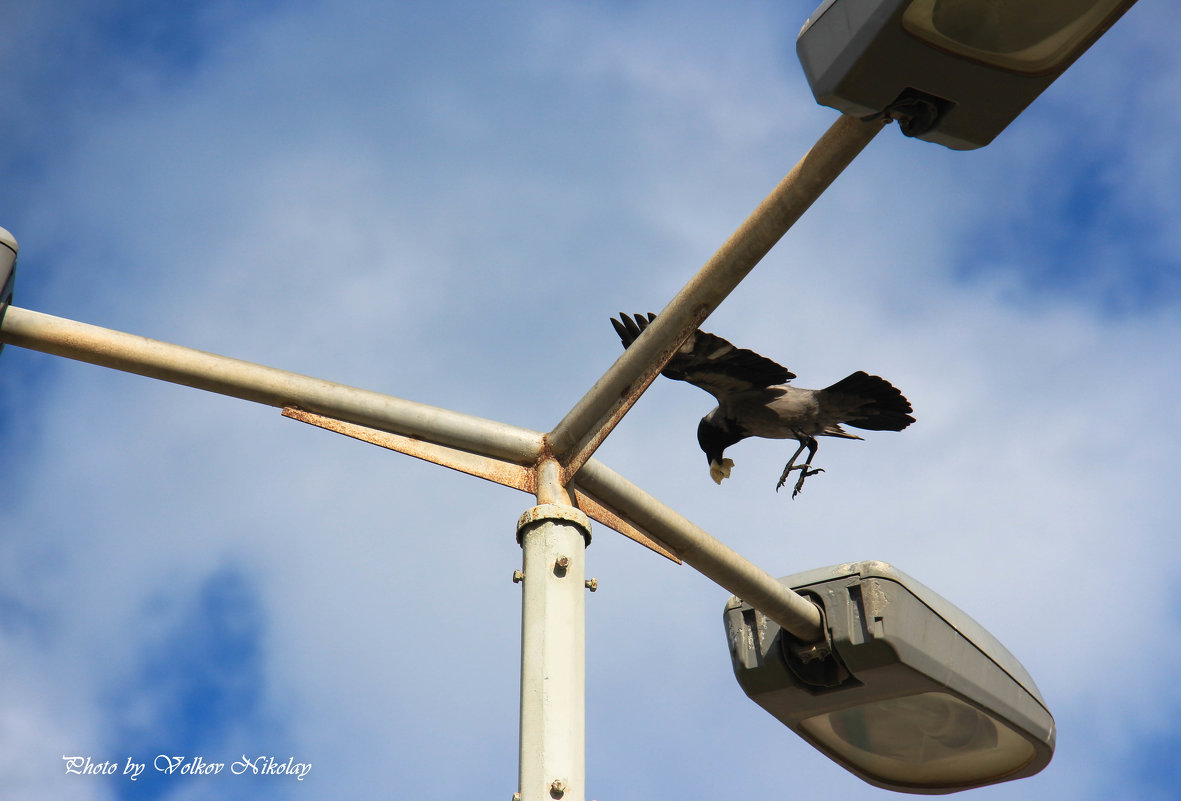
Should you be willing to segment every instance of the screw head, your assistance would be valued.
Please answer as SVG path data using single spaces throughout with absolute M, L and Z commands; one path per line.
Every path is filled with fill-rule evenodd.
M 597 592 L 598 584 L 597 578 L 593 578 L 585 581 L 585 585 L 587 589 L 591 592 Z
M 568 557 L 563 555 L 559 557 L 556 561 L 556 566 L 561 569 L 566 569 L 569 565 L 570 561 Z
M 555 779 L 551 784 L 549 788 L 550 794 L 555 799 L 560 798 L 564 795 L 566 788 L 565 783 L 560 779 Z
M 513 577 L 513 583 L 521 583 L 524 579 L 524 575 L 523 571 L 519 570 L 514 570 Z

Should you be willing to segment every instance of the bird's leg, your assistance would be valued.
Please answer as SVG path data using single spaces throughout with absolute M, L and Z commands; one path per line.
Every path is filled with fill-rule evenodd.
M 824 471 L 824 468 L 811 468 L 812 460 L 817 452 L 818 446 L 817 441 L 813 437 L 808 437 L 804 444 L 808 447 L 809 453 L 805 463 L 797 467 L 801 472 L 798 480 L 793 490 L 792 498 L 796 497 L 802 489 L 805 479 L 810 476 Z
M 803 466 L 794 466 L 794 462 L 807 445 L 807 441 L 801 438 L 799 447 L 789 460 L 782 473 L 776 486 L 776 492 L 783 487 L 790 473 L 794 469 L 803 469 Z

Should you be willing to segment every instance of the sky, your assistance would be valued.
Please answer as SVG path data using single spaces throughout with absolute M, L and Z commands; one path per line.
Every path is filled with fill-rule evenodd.
M 452 2 L 0 1 L 0 222 L 21 244 L 14 305 L 544 431 L 558 422 L 620 353 L 609 316 L 661 309 L 837 117 L 814 102 L 794 53 L 794 38 L 814 5 L 801 2 Z M 596 456 L 777 577 L 863 558 L 887 561 L 943 595 L 995 634 L 1033 675 L 1059 727 L 1055 759 L 1037 777 L 967 792 L 972 799 L 1174 799 L 1181 734 L 1181 630 L 1176 479 L 1181 436 L 1170 424 L 1179 394 L 1181 101 L 1180 5 L 1143 0 L 987 148 L 960 153 L 885 129 L 702 327 L 790 367 L 802 387 L 825 387 L 858 368 L 886 377 L 910 398 L 918 421 L 905 431 L 821 443 L 815 475 L 795 501 L 773 489 L 790 444 L 755 440 L 732 447 L 733 477 L 715 487 L 693 433 L 713 400 L 690 385 L 658 379 Z M 534 498 L 281 417 L 278 410 L 9 346 L 0 355 L 0 791 L 6 801 L 509 797 L 516 790 L 520 628 L 516 519 Z M 810 791 L 868 800 L 898 797 L 849 775 L 744 697 L 734 678 L 720 616 L 729 592 L 597 525 L 586 562 L 600 589 L 587 599 L 587 798 L 787 797 Z M 303 777 L 166 774 L 152 765 L 161 756 L 227 763 L 261 757 L 312 766 Z M 66 755 L 117 764 L 116 776 L 68 774 Z M 134 781 L 122 772 L 129 761 L 148 766 Z

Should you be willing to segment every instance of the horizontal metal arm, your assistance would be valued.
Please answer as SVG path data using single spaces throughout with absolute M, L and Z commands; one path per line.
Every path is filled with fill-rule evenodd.
M 824 638 L 823 621 L 818 607 L 736 552 L 667 506 L 597 460 L 589 459 L 573 481 L 578 489 L 669 546 L 684 562 L 749 604 L 804 642 L 814 642 Z
M 526 429 L 268 367 L 10 306 L 0 326 L 1 342 L 281 408 L 294 407 L 377 430 L 416 437 L 445 446 L 535 469 L 541 459 L 542 434 Z M 573 489 L 604 507 L 600 520 L 611 526 L 608 515 L 614 514 L 671 547 L 678 557 L 806 642 L 820 639 L 822 633 L 819 610 L 748 560 L 593 458 L 578 472 Z
M 268 405 L 279 408 L 294 407 L 388 432 L 421 437 L 436 443 L 525 465 L 537 463 L 543 438 L 540 433 L 473 416 L 231 358 L 10 306 L 0 326 L 1 342 Z

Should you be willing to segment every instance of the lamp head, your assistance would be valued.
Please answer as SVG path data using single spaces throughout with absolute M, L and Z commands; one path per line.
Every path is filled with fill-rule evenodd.
M 1091 45 L 1137 0 L 825 0 L 806 22 L 797 39 L 797 52 L 817 102 L 858 117 L 886 114 L 899 120 L 904 133 L 956 149 L 973 149 L 988 144 Z
M 822 643 L 802 643 L 737 598 L 731 599 L 724 614 L 736 678 L 748 696 L 819 750 L 866 782 L 895 791 L 929 794 L 947 793 L 1034 775 L 1050 763 L 1055 743 L 1055 723 L 1031 677 L 1014 657 L 982 627 L 957 608 L 900 571 L 881 562 L 859 562 L 799 574 L 780 580 L 819 605 L 824 614 L 827 637 Z
M 0 227 L 0 323 L 2 323 L 6 310 L 11 301 L 15 276 L 15 270 L 18 247 L 16 240 L 6 229 Z M 1 351 L 4 343 L 0 343 Z

